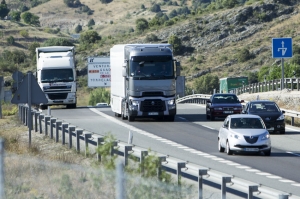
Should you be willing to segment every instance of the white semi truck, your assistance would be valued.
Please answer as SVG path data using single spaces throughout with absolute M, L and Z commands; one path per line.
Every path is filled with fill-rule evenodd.
M 176 79 L 180 74 L 180 62 L 174 59 L 171 44 L 121 44 L 115 45 L 110 49 L 111 83 L 111 107 L 116 116 L 131 121 L 138 117 L 148 117 L 166 120 L 167 121 L 174 121 L 176 113 Z
M 56 105 L 66 105 L 67 108 L 76 108 L 77 100 L 76 91 L 77 93 L 77 72 L 75 62 L 75 50 L 74 46 L 51 46 L 47 47 L 42 47 L 36 48 L 37 71 L 36 74 L 37 81 L 40 87 L 45 94 L 48 100 L 48 104 L 41 104 L 39 105 L 41 109 L 45 109 L 49 106 Z

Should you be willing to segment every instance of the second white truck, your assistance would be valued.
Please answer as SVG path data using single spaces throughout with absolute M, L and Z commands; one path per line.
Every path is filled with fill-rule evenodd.
M 42 47 L 36 48 L 37 71 L 36 74 L 37 81 L 40 87 L 45 94 L 48 100 L 48 104 L 41 104 L 39 105 L 41 109 L 45 109 L 49 106 L 56 105 L 66 105 L 67 108 L 76 108 L 77 104 L 77 95 L 76 97 L 77 89 L 77 73 L 75 62 L 75 50 L 74 46 L 50 46 L 48 47 Z
M 116 116 L 133 121 L 138 117 L 149 117 L 173 122 L 176 114 L 176 79 L 180 74 L 180 63 L 174 59 L 170 44 L 121 44 L 119 45 L 114 45 L 110 50 L 111 78 L 111 107 Z

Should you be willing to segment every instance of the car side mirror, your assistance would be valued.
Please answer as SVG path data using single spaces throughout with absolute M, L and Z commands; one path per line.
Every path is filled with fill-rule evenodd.
M 282 111 L 283 115 L 285 112 L 283 109 Z
M 244 103 L 244 100 L 240 100 L 240 103 Z

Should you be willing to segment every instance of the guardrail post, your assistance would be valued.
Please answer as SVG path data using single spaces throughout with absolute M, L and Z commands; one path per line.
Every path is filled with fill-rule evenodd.
M 258 186 L 256 185 L 252 185 L 248 187 L 248 199 L 253 199 L 253 192 L 257 192 L 258 190 Z
M 102 137 L 98 137 L 97 140 L 97 161 L 101 162 L 99 161 L 101 161 L 101 155 L 99 151 L 99 147 L 100 147 L 102 142 L 104 142 L 104 138 Z
M 224 177 L 223 175 L 222 179 L 221 190 L 222 197 L 220 198 L 225 199 L 226 199 L 226 183 L 230 183 L 231 181 L 231 177 Z
M 85 148 L 85 157 L 87 157 L 89 153 L 88 144 L 89 139 L 93 136 L 92 135 L 91 133 L 84 133 Z
M 111 146 L 111 150 L 110 153 L 111 151 L 111 156 L 114 156 L 114 151 L 115 151 L 114 147 L 117 146 L 117 141 L 113 141 Z
M 140 158 L 141 172 L 142 177 L 144 174 L 144 162 L 145 158 L 148 154 L 148 151 L 141 151 Z
M 44 115 L 40 114 L 39 117 L 39 131 L 41 135 L 42 133 L 42 119 L 44 119 Z
M 39 131 L 38 130 L 38 118 L 40 114 L 39 112 L 35 112 L 35 132 Z
M 291 125 L 294 126 L 294 117 L 291 117 Z
M 207 169 L 199 169 L 198 184 L 198 197 L 199 199 L 203 199 L 203 175 L 207 175 Z
M 65 134 L 67 130 L 66 130 L 68 127 L 68 123 L 62 123 L 62 143 L 64 146 L 65 142 Z
M 54 124 L 56 121 L 56 119 L 55 118 L 51 118 L 50 121 L 50 138 L 53 139 L 53 130 Z
M 58 142 L 59 140 L 59 128 L 62 124 L 62 122 L 61 121 L 57 121 L 56 124 L 56 132 L 55 141 Z
M 72 147 L 72 132 L 75 131 L 75 127 L 73 126 L 68 128 L 69 138 L 69 149 L 73 148 Z
M 48 120 L 49 122 L 51 117 L 49 116 L 45 116 L 45 134 L 47 137 L 48 133 L 48 125 L 47 127 L 48 124 Z
M 186 167 L 186 163 L 180 162 L 178 162 L 177 165 L 177 175 L 178 185 L 181 185 L 181 172 L 182 174 L 181 169 Z
M 129 156 L 128 152 L 131 151 L 132 151 L 132 146 L 124 146 L 124 162 L 126 167 L 128 164 L 128 156 Z
M 80 152 L 80 135 L 82 135 L 83 134 L 83 130 L 79 129 L 78 128 L 75 132 L 76 136 L 76 151 L 79 152 Z
M 162 162 L 165 162 L 166 160 L 166 156 L 159 156 L 158 159 L 159 163 L 158 161 L 157 173 L 158 179 L 161 180 L 162 168 Z
M 27 107 L 24 106 L 23 117 L 23 123 L 26 127 L 27 125 L 27 116 L 28 118 L 27 111 Z

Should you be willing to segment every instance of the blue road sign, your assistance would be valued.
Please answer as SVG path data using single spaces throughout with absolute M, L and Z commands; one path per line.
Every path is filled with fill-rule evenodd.
M 272 54 L 273 58 L 291 58 L 293 54 L 292 51 L 292 38 L 272 38 Z

